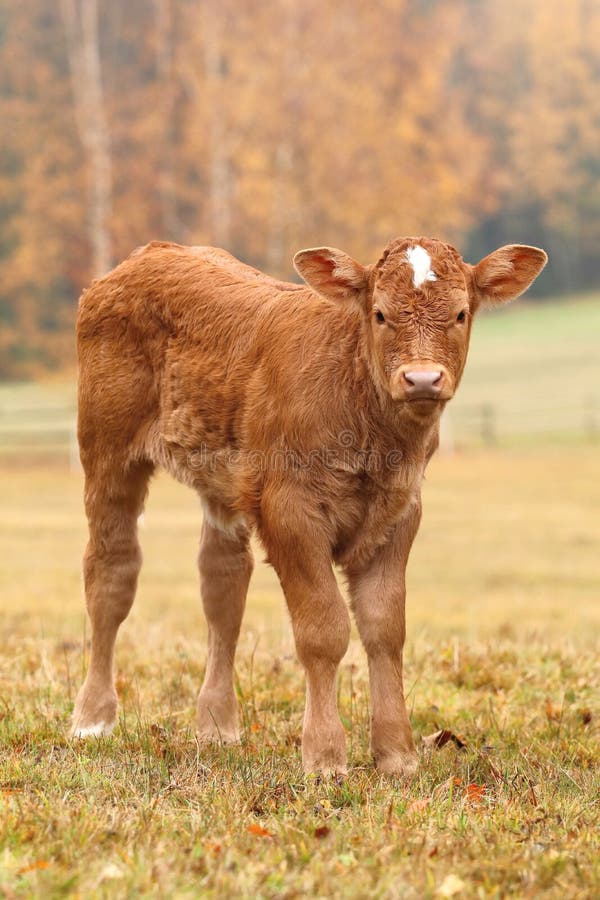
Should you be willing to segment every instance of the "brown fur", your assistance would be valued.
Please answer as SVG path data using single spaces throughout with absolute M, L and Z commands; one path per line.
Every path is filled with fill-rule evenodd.
M 323 248 L 299 252 L 294 262 L 309 286 L 280 283 L 217 249 L 154 242 L 133 252 L 122 264 L 82 294 L 78 316 L 79 382 L 79 436 L 90 537 L 84 563 L 87 604 L 93 627 L 90 668 L 74 709 L 74 734 L 102 733 L 114 725 L 117 703 L 113 683 L 113 656 L 117 630 L 132 605 L 141 558 L 135 529 L 152 471 L 161 466 L 200 493 L 205 510 L 199 563 L 209 634 L 207 671 L 198 702 L 198 729 L 202 739 L 238 740 L 238 707 L 233 688 L 233 661 L 252 565 L 249 536 L 256 529 L 281 580 L 293 625 L 297 651 L 307 675 L 307 701 L 303 735 L 303 759 L 306 770 L 343 771 L 346 765 L 345 740 L 336 705 L 336 672 L 349 640 L 350 621 L 331 566 L 337 562 L 347 577 L 354 616 L 368 655 L 372 692 L 372 752 L 381 771 L 410 774 L 417 760 L 403 697 L 402 664 L 406 562 L 420 520 L 420 487 L 425 467 L 437 444 L 440 413 L 458 386 L 465 363 L 472 318 L 481 302 L 511 299 L 527 288 L 546 262 L 544 251 L 520 246 L 503 247 L 474 267 L 465 264 L 453 247 L 421 237 L 392 241 L 377 264 L 366 268 L 338 250 Z M 440 370 L 439 395 L 434 399 L 408 400 L 406 372 Z M 429 253 L 436 278 L 416 288 L 406 251 L 418 244 Z

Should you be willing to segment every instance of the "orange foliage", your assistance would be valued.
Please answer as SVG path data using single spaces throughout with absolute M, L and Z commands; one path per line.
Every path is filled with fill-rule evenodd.
M 325 2 L 288 0 L 249 4 L 236 0 L 157 0 L 153 3 L 98 4 L 98 31 L 92 30 L 100 63 L 97 115 L 110 151 L 109 221 L 93 216 L 99 165 L 82 120 L 82 97 L 73 63 L 73 35 L 65 10 L 87 10 L 96 0 L 31 0 L 26 4 L 3 4 L 0 31 L 0 116 L 5 124 L 0 159 L 0 376 L 31 374 L 37 367 L 66 365 L 73 359 L 71 332 L 77 295 L 98 268 L 99 227 L 116 263 L 135 246 L 156 238 L 220 245 L 276 275 L 290 278 L 292 253 L 301 246 L 334 244 L 365 261 L 394 235 L 429 233 L 471 249 L 479 257 L 507 239 L 550 246 L 555 286 L 579 286 L 597 277 L 596 245 L 600 236 L 598 41 L 600 37 L 600 10 L 584 0 L 517 0 L 513 3 L 423 0 Z

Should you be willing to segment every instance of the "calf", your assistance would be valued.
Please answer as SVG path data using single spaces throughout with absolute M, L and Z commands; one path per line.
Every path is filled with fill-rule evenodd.
M 509 301 L 525 291 L 547 262 L 543 250 L 521 245 L 504 246 L 472 267 L 451 246 L 434 239 L 404 238 L 391 241 L 376 264 L 365 267 L 335 248 L 300 250 L 293 262 L 308 286 L 278 282 L 217 249 L 154 242 L 138 250 L 81 295 L 78 319 L 79 383 L 79 434 L 89 532 L 84 568 L 86 600 L 92 627 L 90 667 L 74 708 L 73 733 L 78 736 L 105 734 L 114 726 L 117 708 L 112 668 L 116 635 L 133 602 L 141 559 L 136 530 L 151 474 L 160 466 L 199 493 L 204 511 L 199 557 L 203 604 L 208 624 L 208 660 L 197 706 L 197 728 L 201 740 L 238 741 L 240 734 L 232 667 L 252 568 L 250 537 L 255 529 L 281 582 L 291 618 L 297 652 L 306 674 L 306 702 L 301 753 L 306 771 L 343 772 L 346 766 L 345 736 L 336 705 L 336 674 L 349 641 L 350 619 L 331 565 L 337 563 L 346 577 L 353 613 L 368 657 L 371 692 L 371 750 L 381 772 L 410 775 L 418 763 L 403 694 L 402 657 L 405 634 L 405 568 L 421 516 L 420 490 L 425 468 L 437 445 L 440 415 L 459 384 L 464 367 L 473 317 L 481 305 Z

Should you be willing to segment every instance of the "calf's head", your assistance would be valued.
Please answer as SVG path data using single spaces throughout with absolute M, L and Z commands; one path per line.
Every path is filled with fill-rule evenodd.
M 473 317 L 481 305 L 503 303 L 516 298 L 528 288 L 546 264 L 547 256 L 543 250 L 523 245 L 511 245 L 500 248 L 474 266 L 466 263 L 454 248 L 438 240 L 423 238 L 400 238 L 390 242 L 376 265 L 364 267 L 342 251 L 332 248 L 302 249 L 294 258 L 295 267 L 310 287 L 330 301 L 357 304 L 364 317 L 371 371 L 379 384 L 393 400 L 407 404 L 406 408 L 420 417 L 429 414 L 452 397 L 460 381 L 466 360 Z

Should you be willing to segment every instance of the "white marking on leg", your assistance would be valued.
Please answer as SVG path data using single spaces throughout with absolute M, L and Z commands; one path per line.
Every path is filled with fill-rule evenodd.
M 202 506 L 204 519 L 210 526 L 232 537 L 236 535 L 239 529 L 246 528 L 247 524 L 246 518 L 241 514 L 229 516 L 223 514 L 222 510 L 212 508 L 203 499 Z
M 113 731 L 114 723 L 112 724 L 100 722 L 90 726 L 74 729 L 73 736 L 77 738 L 108 736 Z
M 436 281 L 436 276 L 431 267 L 431 259 L 427 251 L 422 246 L 418 245 L 407 250 L 406 256 L 409 263 L 413 269 L 413 283 L 415 287 L 419 287 L 426 281 Z

